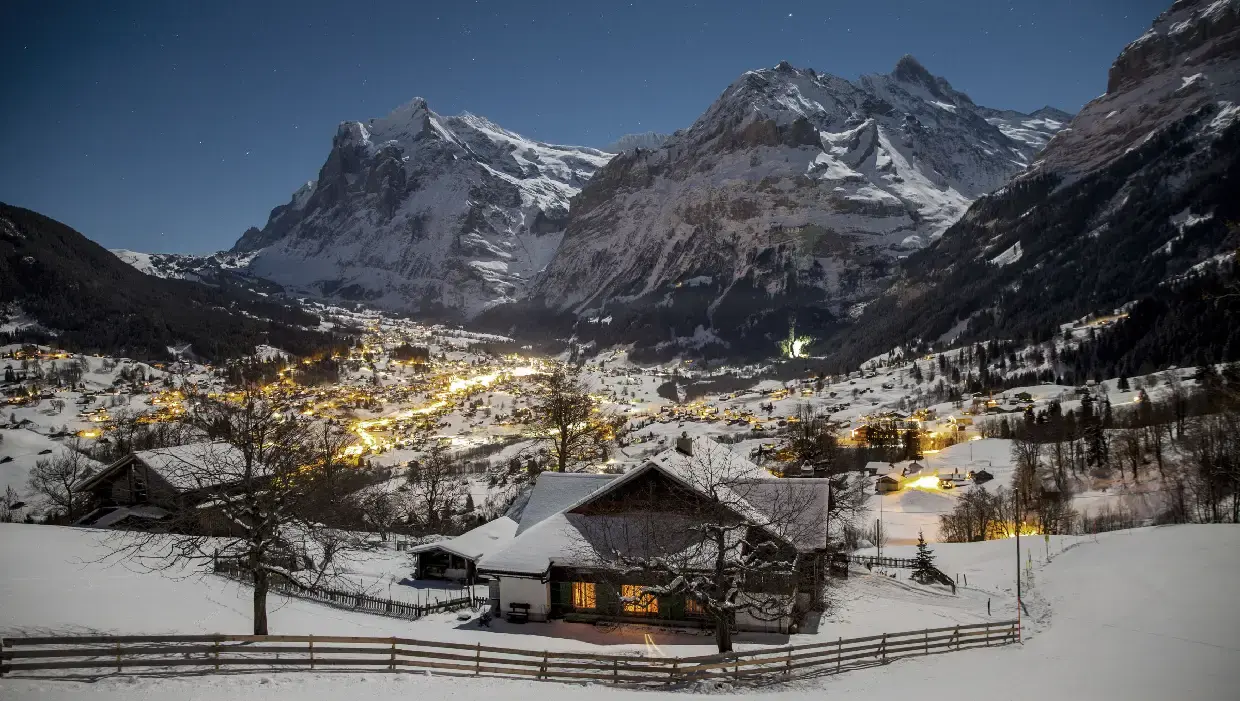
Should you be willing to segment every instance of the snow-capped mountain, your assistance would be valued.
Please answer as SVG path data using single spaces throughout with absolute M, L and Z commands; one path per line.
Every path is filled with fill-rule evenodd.
M 869 307 L 860 322 L 871 342 L 858 347 L 851 357 L 862 358 L 910 339 L 1046 337 L 1062 321 L 1144 300 L 1139 323 L 1122 343 L 1134 348 L 1143 334 L 1163 339 L 1150 347 L 1166 347 L 1191 319 L 1176 318 L 1187 305 L 1230 296 L 1191 285 L 1236 285 L 1240 228 L 1240 79 L 1240 0 L 1178 0 L 1119 55 L 1109 72 L 1108 91 L 1085 106 L 1048 144 L 1031 167 L 1003 188 L 977 201 L 937 242 L 908 261 L 902 281 Z M 1227 337 L 1235 327 L 1234 312 L 1220 302 L 1205 309 L 1234 316 L 1206 333 Z M 1144 361 L 1134 357 L 1132 372 Z
M 769 316 L 780 316 L 775 326 L 785 332 L 788 312 L 822 325 L 847 316 L 850 306 L 875 294 L 895 259 L 932 241 L 961 216 L 975 198 L 1001 186 L 1030 163 L 1038 149 L 1062 124 L 1054 110 L 1032 115 L 984 109 L 908 56 L 889 74 L 864 76 L 855 82 L 784 64 L 742 74 L 689 129 L 678 132 L 656 149 L 622 153 L 601 170 L 573 202 L 564 242 L 533 290 L 536 302 L 586 318 L 613 317 L 613 325 L 648 328 L 654 338 L 718 333 L 733 336 L 750 334 Z
M 328 297 L 364 300 L 387 308 L 468 315 L 521 296 L 529 279 L 546 265 L 559 245 L 568 216 L 569 200 L 612 155 L 592 148 L 551 145 L 524 138 L 475 115 L 439 116 L 419 97 L 380 119 L 340 124 L 318 178 L 299 189 L 287 204 L 274 208 L 265 227 L 246 231 L 231 251 L 235 254 L 252 254 L 248 270 L 282 285 Z

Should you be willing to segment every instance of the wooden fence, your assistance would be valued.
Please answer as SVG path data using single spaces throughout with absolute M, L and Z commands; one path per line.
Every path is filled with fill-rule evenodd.
M 915 559 L 911 558 L 901 558 L 857 555 L 845 555 L 846 561 L 863 566 L 872 566 L 911 569 L 915 568 Z
M 424 604 L 410 603 L 324 587 L 312 587 L 284 577 L 275 576 L 270 579 L 270 590 L 293 597 L 310 599 L 368 613 L 405 619 L 416 620 L 427 614 L 444 611 L 453 611 L 485 605 L 489 600 L 463 591 L 463 596 Z M 222 561 L 217 563 L 214 572 L 248 584 L 252 580 L 245 570 L 228 566 Z
M 390 637 L 207 635 L 19 637 L 0 640 L 0 674 L 54 672 L 54 676 L 118 673 L 151 673 L 167 668 L 181 668 L 193 672 L 282 668 L 408 671 L 436 670 L 454 675 L 520 677 L 549 680 L 638 685 L 681 685 L 705 680 L 772 681 L 797 675 L 832 674 L 845 670 L 884 664 L 897 659 L 1017 642 L 1018 630 L 1015 620 L 893 633 L 744 652 L 672 658 L 520 650 L 476 644 L 439 642 Z

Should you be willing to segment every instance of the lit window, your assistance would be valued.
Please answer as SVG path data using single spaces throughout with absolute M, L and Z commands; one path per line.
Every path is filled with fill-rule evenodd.
M 577 609 L 592 609 L 596 608 L 596 603 L 595 584 L 588 582 L 572 582 L 573 607 Z
M 644 591 L 645 587 L 638 585 L 622 585 L 621 592 L 624 602 L 624 609 L 625 613 L 642 614 L 658 614 L 658 601 L 657 597 Z
M 705 616 L 706 612 L 701 603 L 695 599 L 691 598 L 686 598 L 685 603 L 685 613 L 689 616 Z

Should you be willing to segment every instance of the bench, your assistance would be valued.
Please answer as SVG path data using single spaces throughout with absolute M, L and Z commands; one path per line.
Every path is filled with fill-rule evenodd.
M 513 623 L 525 623 L 529 621 L 530 604 L 526 603 L 510 603 L 509 608 L 509 612 L 507 616 L 508 620 Z

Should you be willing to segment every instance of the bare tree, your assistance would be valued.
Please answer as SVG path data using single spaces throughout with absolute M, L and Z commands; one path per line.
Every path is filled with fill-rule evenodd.
M 362 495 L 359 507 L 364 522 L 377 530 L 381 539 L 386 540 L 389 533 L 409 511 L 407 504 L 408 500 L 408 487 L 404 487 L 405 491 L 390 491 L 384 488 L 387 485 L 379 485 Z
M 572 515 L 578 532 L 584 535 L 578 558 L 618 587 L 623 608 L 642 608 L 644 599 L 654 596 L 680 596 L 702 613 L 713 629 L 719 652 L 732 651 L 732 631 L 737 614 L 770 621 L 794 617 L 798 584 L 804 578 L 826 582 L 821 575 L 826 542 L 826 488 L 821 480 L 769 478 L 755 473 L 752 464 L 736 459 L 727 449 L 697 450 L 673 480 L 651 470 L 649 484 L 630 491 L 622 503 L 608 501 Z M 620 584 L 635 577 L 645 585 Z
M 49 458 L 38 460 L 30 473 L 28 484 L 31 490 L 46 499 L 49 504 L 62 514 L 67 522 L 71 522 L 80 514 L 85 502 L 85 495 L 78 491 L 78 485 L 94 472 L 93 463 L 82 451 L 81 442 L 74 438 L 62 452 Z
M 460 471 L 459 467 L 445 448 L 441 446 L 432 446 L 423 460 L 412 463 L 408 468 L 407 477 L 409 492 L 407 504 L 409 521 L 426 532 L 441 532 L 446 527 L 451 527 L 451 516 L 463 499 L 467 490 L 467 483 Z
M 182 503 L 166 524 L 168 533 L 119 532 L 111 556 L 124 558 L 153 570 L 173 571 L 187 566 L 213 564 L 217 569 L 234 572 L 253 583 L 253 630 L 256 635 L 268 634 L 267 599 L 273 577 L 314 585 L 333 572 L 333 562 L 347 547 L 349 534 L 324 524 L 324 504 L 347 502 L 342 480 L 334 477 L 337 441 L 323 437 L 315 423 L 277 401 L 264 398 L 259 390 L 249 387 L 237 400 L 208 396 L 191 396 L 182 422 L 210 441 L 166 450 L 165 479 L 187 492 L 202 495 L 192 503 Z
M 803 465 L 813 465 L 815 475 L 824 475 L 830 483 L 830 500 L 828 512 L 831 533 L 842 536 L 847 532 L 856 531 L 867 512 L 870 493 L 868 480 L 855 473 L 847 471 L 848 466 L 840 459 L 837 438 L 827 416 L 816 411 L 812 405 L 802 404 L 797 407 L 796 415 L 797 421 L 790 423 L 781 450 L 790 453 L 795 461 Z
M 530 425 L 533 437 L 545 442 L 553 463 L 552 470 L 565 472 L 577 464 L 605 458 L 608 442 L 612 439 L 624 420 L 599 412 L 597 401 L 592 397 L 580 376 L 580 368 L 560 364 L 549 372 L 538 376 L 531 404 L 532 419 Z

